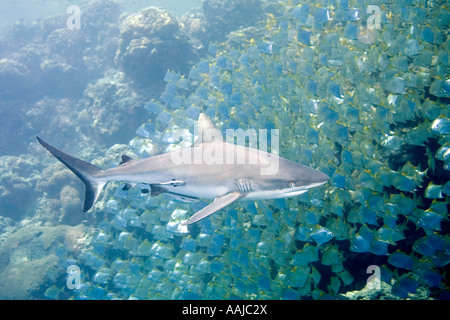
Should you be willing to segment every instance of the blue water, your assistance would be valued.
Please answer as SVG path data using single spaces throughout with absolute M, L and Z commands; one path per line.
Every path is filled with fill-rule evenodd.
M 44 1 L 33 9 L 18 1 L 3 8 L 0 33 L 0 299 L 431 299 L 448 299 L 450 160 L 450 112 L 449 37 L 450 11 L 446 1 L 237 1 L 172 1 L 156 2 L 150 9 L 148 2 L 105 1 L 72 3 Z M 118 166 L 123 154 L 139 159 L 190 145 L 193 141 L 194 124 L 203 111 L 224 134 L 227 129 L 279 129 L 279 155 L 327 173 L 331 181 L 302 195 L 284 199 L 237 202 L 188 228 L 179 225 L 210 201 L 182 203 L 164 195 L 152 196 L 139 186 L 123 191 L 124 183 L 109 183 L 90 212 L 82 212 L 85 191 L 82 182 L 38 144 L 35 135 L 74 156 L 104 168 Z

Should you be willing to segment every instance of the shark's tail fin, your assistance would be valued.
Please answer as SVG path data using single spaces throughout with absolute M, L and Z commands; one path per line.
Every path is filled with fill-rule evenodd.
M 86 212 L 91 208 L 98 198 L 100 193 L 107 181 L 99 178 L 99 174 L 104 171 L 103 170 L 89 163 L 76 158 L 71 156 L 48 144 L 44 141 L 38 137 L 36 137 L 40 144 L 44 147 L 59 160 L 65 165 L 84 182 L 86 190 L 84 206 L 83 211 Z

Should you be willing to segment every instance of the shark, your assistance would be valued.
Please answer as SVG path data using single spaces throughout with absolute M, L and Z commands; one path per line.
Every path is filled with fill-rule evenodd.
M 329 181 L 329 177 L 318 170 L 281 157 L 279 155 L 243 145 L 234 144 L 224 140 L 221 131 L 216 128 L 209 117 L 201 113 L 197 122 L 198 130 L 197 140 L 192 146 L 146 158 L 136 159 L 122 154 L 122 162 L 117 166 L 104 170 L 90 163 L 67 154 L 37 137 L 38 142 L 77 176 L 85 184 L 85 197 L 83 211 L 88 211 L 93 207 L 106 183 L 110 181 L 126 182 L 124 189 L 128 189 L 136 185 L 147 186 L 140 191 L 154 196 L 165 194 L 186 202 L 210 199 L 214 200 L 181 224 L 185 226 L 195 223 L 213 214 L 239 200 L 252 200 L 285 198 L 300 195 L 309 189 L 323 185 Z

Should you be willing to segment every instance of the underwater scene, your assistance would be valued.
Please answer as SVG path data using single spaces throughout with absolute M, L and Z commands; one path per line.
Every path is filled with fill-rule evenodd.
M 219 300 L 449 300 L 450 226 L 448 213 L 450 202 L 450 4 L 444 0 L 306 0 L 34 1 L 32 6 L 21 0 L 2 2 L 0 33 L 0 299 L 100 300 L 107 299 Z M 200 162 L 173 162 L 185 150 L 195 157 L 195 150 L 211 151 L 208 146 L 226 146 L 237 152 L 230 163 L 220 163 L 218 147 Z M 276 171 L 264 175 L 263 169 L 276 163 Z M 250 163 L 239 163 L 240 151 Z

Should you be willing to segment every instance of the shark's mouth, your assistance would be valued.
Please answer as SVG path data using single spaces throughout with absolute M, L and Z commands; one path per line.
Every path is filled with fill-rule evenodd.
M 299 195 L 304 193 L 308 191 L 308 189 L 316 187 L 322 185 L 326 183 L 326 181 L 320 182 L 306 185 L 278 190 L 271 190 L 259 191 L 251 192 L 246 195 L 244 199 L 250 200 L 263 199 L 269 199 L 269 198 L 273 199 L 290 197 Z
M 299 195 L 304 193 L 307 192 L 307 189 L 303 190 L 297 190 L 284 193 L 282 193 L 281 192 L 280 197 L 290 197 Z
M 299 195 L 305 193 L 308 189 L 317 187 L 318 186 L 325 184 L 327 181 L 323 181 L 325 182 L 321 182 L 305 185 L 306 186 L 297 187 L 286 189 L 286 191 L 284 192 L 280 192 L 280 197 L 290 197 Z

